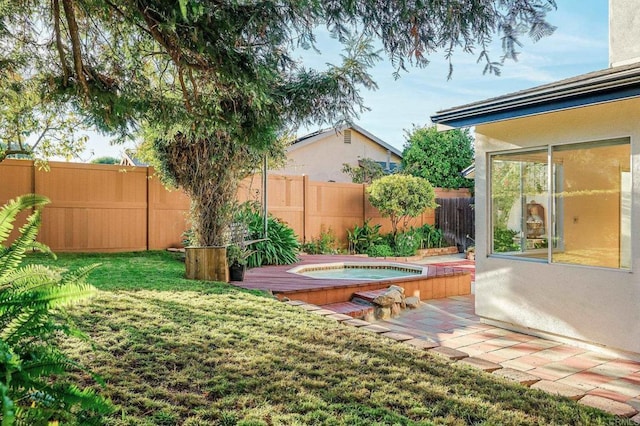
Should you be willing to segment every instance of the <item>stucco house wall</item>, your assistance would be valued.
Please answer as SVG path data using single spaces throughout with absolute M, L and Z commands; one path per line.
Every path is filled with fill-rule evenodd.
M 363 134 L 356 130 L 351 129 L 350 143 L 345 143 L 345 131 L 336 132 L 332 130 L 325 132 L 319 137 L 311 138 L 307 141 L 303 141 L 293 145 L 288 149 L 286 167 L 272 171 L 277 174 L 294 175 L 307 175 L 311 180 L 320 181 L 351 182 L 351 177 L 342 172 L 343 163 L 348 163 L 354 166 L 358 166 L 358 160 L 368 158 L 382 162 L 388 161 L 399 164 L 401 160 L 400 156 Z
M 637 359 L 640 355 L 640 265 L 640 189 L 640 98 L 623 100 L 480 125 L 476 126 L 476 241 L 483 242 L 476 247 L 476 312 L 486 322 L 507 328 L 550 337 L 559 340 L 569 340 L 578 345 L 594 346 Z M 631 167 L 633 187 L 631 217 L 631 269 L 627 270 L 541 262 L 510 257 L 490 256 L 490 208 L 488 198 L 488 156 L 494 152 L 524 148 L 604 140 L 614 138 L 629 138 L 631 142 Z M 581 235 L 582 239 L 598 238 L 598 226 L 602 221 L 601 215 L 606 215 L 619 208 L 604 201 L 602 206 L 586 205 L 566 205 L 577 213 L 581 211 L 580 221 L 573 227 L 566 225 L 567 231 Z M 588 173 L 588 170 L 575 170 L 574 173 Z M 574 217 L 573 212 L 564 217 Z

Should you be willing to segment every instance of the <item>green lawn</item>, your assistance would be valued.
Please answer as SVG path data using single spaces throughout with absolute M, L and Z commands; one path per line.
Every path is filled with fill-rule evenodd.
M 72 316 L 78 326 L 89 334 L 95 347 L 85 342 L 66 340 L 63 348 L 105 380 L 107 386 L 99 391 L 112 400 L 118 409 L 106 424 L 121 425 L 324 425 L 485 424 L 489 425 L 614 424 L 615 418 L 573 402 L 498 380 L 492 376 L 446 362 L 396 342 L 307 313 L 255 292 L 241 291 L 225 284 L 188 281 L 183 278 L 184 265 L 170 253 L 151 252 L 142 254 L 84 255 L 60 255 L 56 265 L 71 267 L 97 262 L 103 263 L 90 279 L 101 291 L 92 301 L 72 308 Z M 42 257 L 34 256 L 29 261 L 44 261 Z

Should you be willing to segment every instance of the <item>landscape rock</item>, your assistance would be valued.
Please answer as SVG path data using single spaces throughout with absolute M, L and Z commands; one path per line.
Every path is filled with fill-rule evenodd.
M 398 317 L 401 313 L 403 309 L 402 305 L 398 303 L 394 303 L 390 308 L 391 308 L 391 317 L 393 318 Z
M 411 309 L 415 309 L 419 307 L 421 302 L 420 301 L 418 297 L 406 297 L 405 300 L 406 307 Z
M 384 307 L 391 307 L 394 303 L 403 304 L 404 300 L 404 289 L 400 287 L 396 286 L 391 286 L 382 294 L 376 297 L 372 302 L 377 305 Z
M 404 288 L 399 286 L 393 285 L 391 285 L 388 290 L 393 290 L 397 291 L 402 295 L 404 296 L 405 290 Z
M 375 312 L 374 314 L 376 319 L 383 320 L 390 319 L 391 317 L 392 312 L 391 307 L 387 307 L 377 306 L 375 308 Z

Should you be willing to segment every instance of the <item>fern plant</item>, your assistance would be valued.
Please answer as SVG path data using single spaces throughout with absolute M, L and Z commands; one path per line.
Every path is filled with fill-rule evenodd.
M 61 421 L 67 423 L 79 422 L 84 424 L 93 423 L 110 410 L 109 405 L 90 389 L 82 390 L 65 378 L 65 372 L 80 367 L 60 351 L 54 344 L 61 334 L 81 334 L 64 322 L 64 307 L 92 295 L 95 289 L 84 280 L 96 264 L 73 271 L 63 271 L 39 265 L 20 266 L 27 251 L 35 248 L 53 255 L 47 246 L 35 241 L 40 224 L 42 209 L 49 201 L 46 197 L 30 194 L 9 201 L 0 211 L 0 425 L 27 424 L 35 425 Z M 34 209 L 23 224 L 17 237 L 10 245 L 5 245 L 12 230 L 18 214 L 29 209 Z

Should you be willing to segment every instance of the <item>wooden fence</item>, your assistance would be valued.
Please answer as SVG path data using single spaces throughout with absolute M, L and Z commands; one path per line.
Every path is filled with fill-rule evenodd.
M 39 239 L 57 252 L 97 252 L 155 250 L 180 245 L 183 233 L 188 227 L 189 199 L 180 191 L 170 191 L 163 187 L 151 168 L 50 162 L 48 171 L 38 169 L 31 160 L 4 160 L 0 165 L 0 205 L 19 195 L 34 192 L 49 197 L 52 202 L 44 211 Z M 364 185 L 310 181 L 307 176 L 285 176 L 268 174 L 268 211 L 291 226 L 302 241 L 309 241 L 324 232 L 333 232 L 342 245 L 346 245 L 346 230 L 362 224 L 366 218 L 371 218 L 372 223 L 380 223 L 384 232 L 390 231 L 390 225 L 367 200 Z M 243 181 L 238 193 L 239 201 L 262 200 L 261 177 L 257 175 Z M 415 219 L 413 225 L 434 224 L 435 217 L 432 209 Z M 467 191 L 454 191 L 437 190 L 437 196 L 441 199 L 454 197 L 469 196 Z
M 475 221 L 474 198 L 438 198 L 436 201 L 439 206 L 435 212 L 435 226 L 443 231 L 445 239 L 452 245 L 456 245 L 461 250 L 466 250 L 467 247 L 475 245 Z

